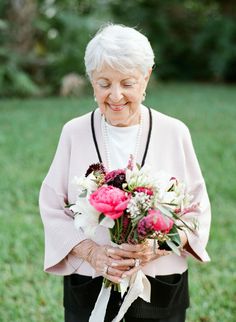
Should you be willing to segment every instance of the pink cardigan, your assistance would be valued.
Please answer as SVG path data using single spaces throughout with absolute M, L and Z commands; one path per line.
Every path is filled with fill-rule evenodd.
M 70 212 L 64 207 L 66 198 L 71 204 L 75 201 L 76 193 L 71 183 L 74 176 L 84 175 L 89 165 L 98 162 L 98 159 L 92 137 L 90 122 L 91 113 L 82 116 L 69 121 L 63 128 L 55 156 L 48 173 L 42 184 L 40 195 L 40 209 L 45 231 L 45 261 L 44 268 L 46 272 L 61 275 L 67 275 L 75 273 L 91 276 L 97 276 L 96 272 L 86 261 L 69 254 L 73 247 L 86 238 L 82 230 L 75 230 L 73 219 Z M 199 223 L 198 234 L 188 233 L 188 244 L 203 262 L 210 260 L 205 248 L 208 241 L 211 217 L 209 201 L 203 177 L 193 148 L 191 139 L 188 129 L 181 121 L 152 110 L 153 122 L 153 128 L 146 163 L 156 171 L 164 170 L 186 183 L 190 193 L 194 195 L 194 202 L 200 202 L 200 209 L 193 214 L 197 218 Z M 190 254 L 184 251 L 181 257 L 173 254 L 160 258 L 146 265 L 143 269 L 144 273 L 151 276 L 181 273 L 187 269 L 187 258 Z M 101 129 L 101 115 L 98 108 L 95 113 L 95 131 L 101 156 L 105 163 L 105 157 L 104 144 Z M 140 164 L 144 152 L 149 125 L 148 108 L 142 107 L 144 116 L 143 125 L 143 131 L 138 158 Z M 105 227 L 99 227 L 94 240 L 99 244 L 109 244 L 109 233 Z

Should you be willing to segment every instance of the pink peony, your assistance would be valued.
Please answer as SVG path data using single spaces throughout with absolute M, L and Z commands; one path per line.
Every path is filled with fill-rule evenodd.
M 125 192 L 118 188 L 111 186 L 101 186 L 103 187 L 98 188 L 95 192 L 91 194 L 89 199 L 90 203 L 96 210 L 113 219 L 116 219 L 120 217 L 123 213 L 126 208 L 129 201 L 129 196 Z
M 147 212 L 150 214 L 146 217 L 149 217 L 149 221 L 151 217 L 152 218 L 153 228 L 155 231 L 159 231 L 165 233 L 169 233 L 169 232 L 173 226 L 174 222 L 173 220 L 162 214 L 160 210 L 157 210 L 151 209 Z

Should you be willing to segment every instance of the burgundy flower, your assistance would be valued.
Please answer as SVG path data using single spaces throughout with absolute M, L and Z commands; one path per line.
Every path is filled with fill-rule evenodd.
M 149 235 L 148 234 L 153 232 L 153 218 L 151 216 L 147 216 L 143 218 L 142 218 L 138 224 L 137 231 L 138 229 L 138 233 L 141 239 Z
M 104 165 L 101 163 L 94 163 L 96 164 L 91 164 L 87 170 L 85 176 L 86 177 L 91 173 L 93 172 L 101 174 L 104 174 L 105 176 L 106 172 Z
M 106 174 L 105 179 L 105 183 L 106 181 L 107 185 L 111 185 L 118 188 L 122 189 L 122 186 L 126 181 L 125 171 L 123 169 L 119 169 L 110 172 Z

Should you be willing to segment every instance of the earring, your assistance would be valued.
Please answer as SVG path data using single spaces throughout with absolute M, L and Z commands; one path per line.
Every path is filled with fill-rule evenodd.
M 94 94 L 94 101 L 97 102 L 96 96 Z
M 142 102 L 145 101 L 146 95 L 146 91 L 144 91 L 142 99 Z

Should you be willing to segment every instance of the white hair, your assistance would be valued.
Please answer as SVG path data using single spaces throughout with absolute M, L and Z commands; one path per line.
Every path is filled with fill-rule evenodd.
M 123 73 L 127 72 L 134 69 L 139 69 L 145 76 L 154 64 L 154 54 L 149 41 L 142 33 L 133 28 L 115 24 L 110 24 L 102 27 L 90 41 L 87 46 L 84 59 L 85 61 L 86 72 L 91 80 L 93 71 L 100 71 L 104 65 L 108 65 L 113 68 Z

